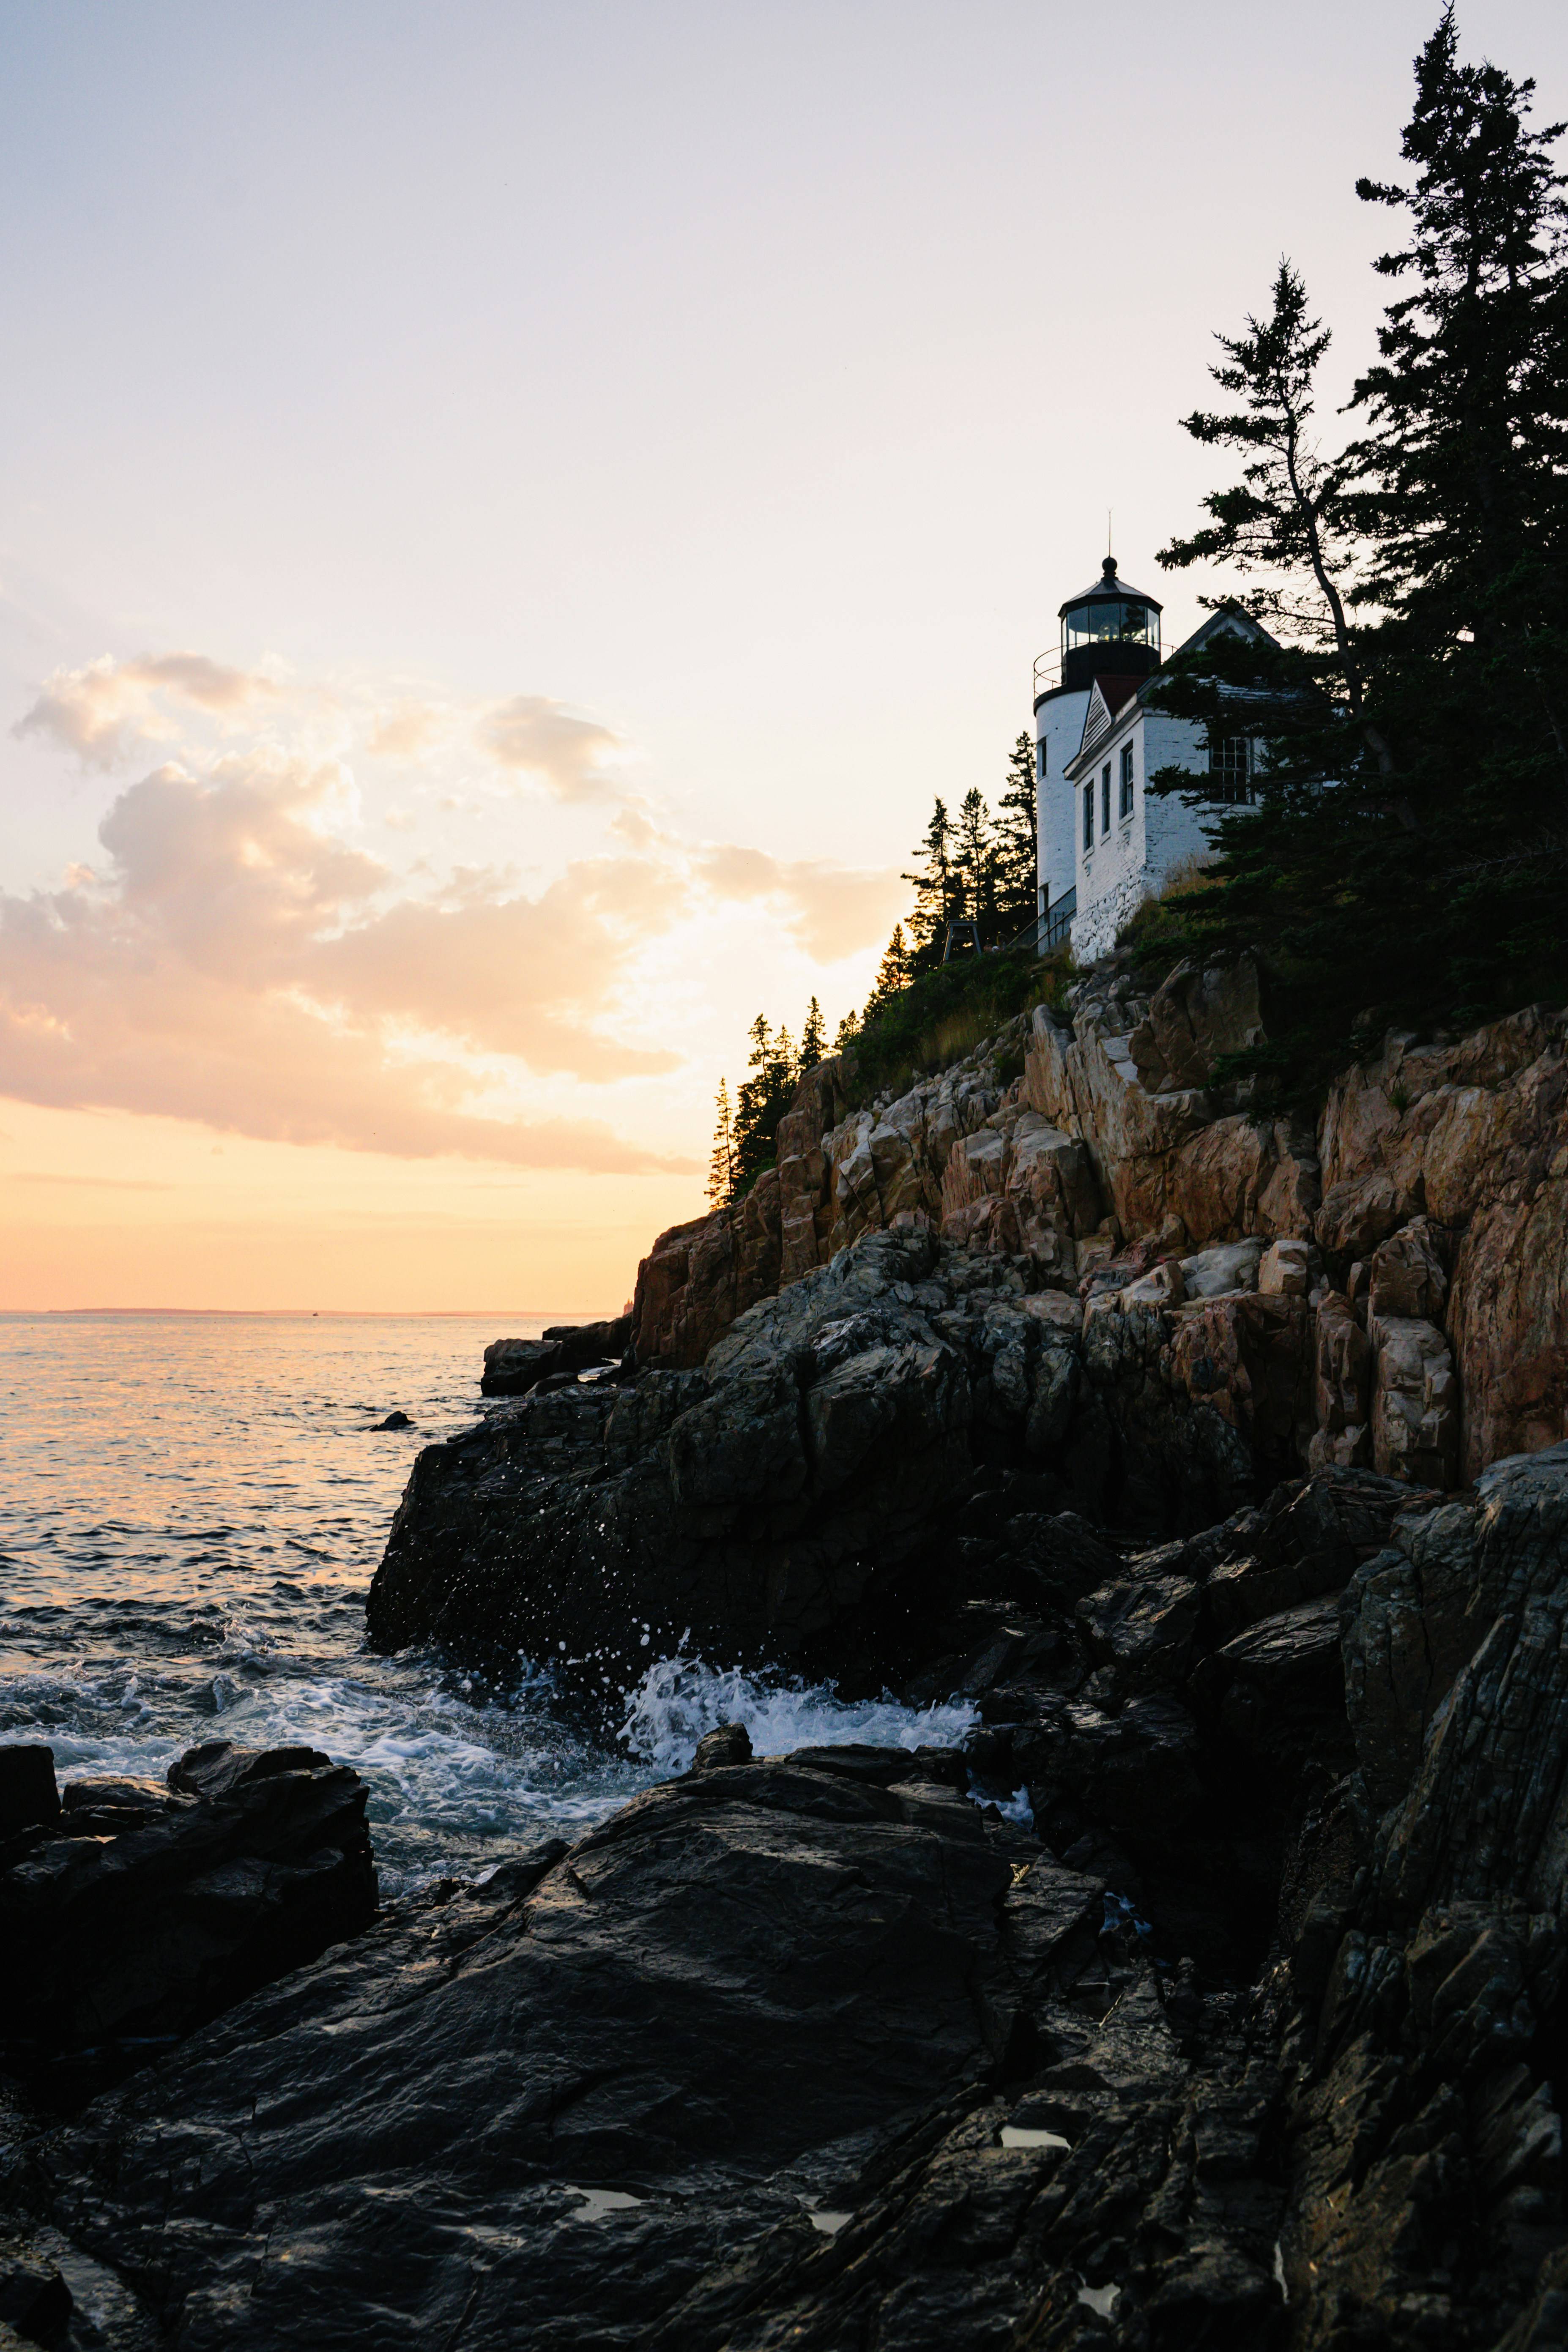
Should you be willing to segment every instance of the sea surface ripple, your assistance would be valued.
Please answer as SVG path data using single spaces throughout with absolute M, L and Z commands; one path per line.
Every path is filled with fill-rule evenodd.
M 363 1774 L 384 1893 L 485 1869 L 511 1843 L 550 1832 L 575 1836 L 642 1788 L 687 1766 L 696 1739 L 720 1719 L 745 1720 L 760 1753 L 811 1742 L 874 1738 L 907 1745 L 955 1737 L 972 1718 L 962 1706 L 912 1712 L 889 1701 L 841 1705 L 830 1692 L 681 1657 L 657 1660 L 627 1698 L 624 1732 L 613 1747 L 587 1738 L 557 1705 L 548 1676 L 521 1661 L 515 1680 L 498 1688 L 437 1650 L 377 1656 L 363 1646 L 363 1599 L 416 1451 L 475 1421 L 482 1348 L 500 1332 L 496 1317 L 0 1316 L 0 1741 L 47 1741 L 61 1780 L 105 1772 L 162 1775 L 183 1749 L 209 1738 L 312 1744 Z M 395 1408 L 414 1420 L 405 1433 L 374 1429 Z M 546 1318 L 511 1318 L 510 1331 L 534 1337 Z

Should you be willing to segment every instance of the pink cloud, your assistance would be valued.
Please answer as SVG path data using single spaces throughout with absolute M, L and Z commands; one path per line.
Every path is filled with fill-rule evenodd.
M 893 869 L 856 869 L 824 860 L 785 862 L 753 848 L 729 844 L 698 854 L 696 870 L 718 898 L 731 900 L 770 899 L 780 908 L 786 924 L 808 953 L 828 963 L 882 940 L 907 907 L 908 889 Z
M 51 674 L 38 698 L 12 731 L 19 738 L 37 732 L 61 743 L 89 767 L 110 768 L 145 742 L 170 739 L 177 730 L 174 720 L 161 707 L 161 698 L 226 718 L 277 692 L 272 680 L 223 666 L 195 653 L 179 652 L 119 661 L 106 656 L 78 669 L 62 668 Z
M 691 1162 L 640 1149 L 600 1121 L 497 1118 L 485 1106 L 489 1075 L 464 1065 L 462 1050 L 475 1048 L 596 1080 L 675 1067 L 678 1056 L 626 1045 L 598 1026 L 634 944 L 676 918 L 679 896 L 668 873 L 624 857 L 574 866 L 537 898 L 483 896 L 470 873 L 455 905 L 395 898 L 387 870 L 341 837 L 346 782 L 338 768 L 260 753 L 221 761 L 205 779 L 165 765 L 119 795 L 100 830 L 113 869 L 105 880 L 86 876 L 51 894 L 0 895 L 0 1091 L 41 1104 L 112 1108 L 191 1118 L 248 1135 L 418 1156 L 455 1152 L 523 1165 L 689 1171 Z
M 574 716 L 563 704 L 543 696 L 519 696 L 491 707 L 479 722 L 476 734 L 482 749 L 501 768 L 534 774 L 553 796 L 566 803 L 603 797 L 612 787 L 603 763 L 621 749 L 619 739 L 603 724 Z

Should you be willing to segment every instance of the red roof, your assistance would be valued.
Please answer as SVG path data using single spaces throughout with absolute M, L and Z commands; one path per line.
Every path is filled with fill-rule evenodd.
M 1099 688 L 1110 715 L 1114 716 L 1146 680 L 1141 676 L 1129 677 L 1097 673 L 1094 683 Z

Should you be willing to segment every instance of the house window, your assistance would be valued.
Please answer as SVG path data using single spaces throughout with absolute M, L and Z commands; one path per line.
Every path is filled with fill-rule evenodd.
M 1108 761 L 1103 768 L 1100 782 L 1100 827 L 1102 835 L 1109 834 L 1110 823 L 1110 791 L 1111 765 Z
M 1121 754 L 1120 795 L 1120 816 L 1123 819 L 1130 817 L 1133 810 L 1133 747 L 1131 742 L 1123 746 Z
M 1252 803 L 1256 799 L 1253 779 L 1251 740 L 1246 737 L 1231 737 L 1209 746 L 1209 798 L 1230 803 Z
M 1094 845 L 1094 829 L 1093 784 L 1091 781 L 1083 787 L 1083 848 L 1086 854 L 1091 852 Z

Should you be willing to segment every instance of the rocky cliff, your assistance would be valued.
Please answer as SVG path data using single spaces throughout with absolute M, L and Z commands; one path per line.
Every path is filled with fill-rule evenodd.
M 1447 1492 L 1500 1454 L 1546 1446 L 1568 1430 L 1568 1065 L 1563 1019 L 1534 1008 L 1456 1042 L 1393 1037 L 1333 1088 L 1316 1133 L 1247 1110 L 1224 1081 L 1225 1057 L 1258 1036 L 1258 978 L 1247 962 L 1223 973 L 1180 969 L 1150 998 L 1113 971 L 1080 983 L 1065 1013 L 1042 1004 L 964 1062 L 864 1110 L 845 1109 L 843 1064 L 811 1072 L 779 1133 L 782 1159 L 739 1206 L 663 1236 L 639 1271 L 628 1361 L 584 1379 L 557 1374 L 417 1465 L 367 1604 L 373 1642 L 483 1642 L 562 1658 L 585 1695 L 616 1693 L 640 1654 L 692 1643 L 715 1659 L 793 1664 L 875 1688 L 908 1664 L 906 1629 L 942 1597 L 994 1597 L 997 1570 L 973 1546 L 1014 1517 L 1046 1524 L 1066 1512 L 1119 1537 L 1186 1534 L 1302 1471 L 1336 1465 Z
M 847 1107 L 853 1066 L 832 1061 L 808 1075 L 778 1133 L 779 1162 L 741 1205 L 661 1235 L 639 1272 L 632 1327 L 639 1361 L 694 1368 L 739 1315 L 825 1264 L 865 1233 L 921 1223 L 955 1248 L 1027 1263 L 1027 1287 L 1075 1293 L 1107 1263 L 1168 1265 L 1218 1243 L 1300 1243 L 1305 1254 L 1278 1253 L 1258 1295 L 1310 1301 L 1295 1321 L 1312 1402 L 1304 1454 L 1447 1483 L 1510 1451 L 1537 1448 L 1568 1433 L 1568 1059 L 1563 1016 L 1535 1007 L 1457 1040 L 1392 1034 L 1333 1087 L 1315 1131 L 1252 1112 L 1224 1061 L 1262 1035 L 1258 974 L 1247 960 L 1223 972 L 1181 967 L 1151 996 L 1114 970 L 1084 980 L 1060 1013 L 1044 1003 L 958 1066 L 859 1110 Z M 1166 1276 L 1163 1300 L 1173 1346 L 1200 1320 L 1205 1351 L 1222 1359 L 1258 1350 L 1258 1308 L 1205 1313 Z

